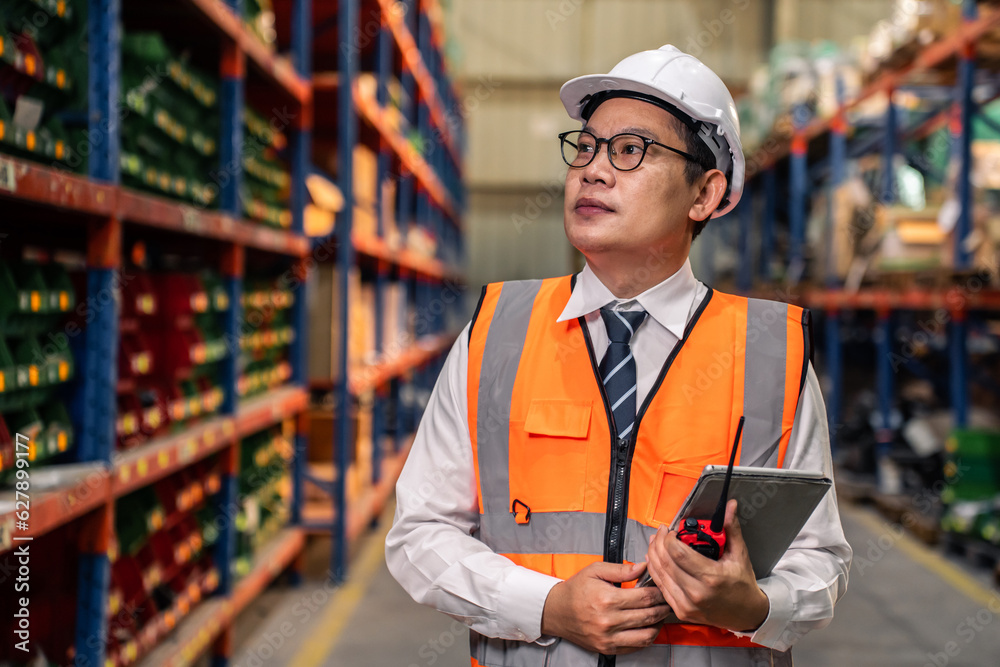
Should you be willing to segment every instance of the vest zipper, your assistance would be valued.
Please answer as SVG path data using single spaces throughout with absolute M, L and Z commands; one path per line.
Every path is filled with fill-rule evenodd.
M 624 554 L 623 536 L 627 519 L 627 508 L 630 477 L 629 473 L 642 417 L 664 379 L 668 371 L 712 297 L 713 291 L 710 287 L 686 327 L 684 334 L 668 356 L 655 381 L 637 413 L 631 434 L 628 439 L 616 438 L 613 414 L 600 374 L 592 342 L 585 318 L 578 318 L 586 343 L 592 367 L 604 404 L 610 431 L 612 456 L 606 517 L 604 549 L 604 562 L 622 563 Z M 616 667 L 616 657 L 602 654 L 599 658 L 598 667 Z
M 613 414 L 600 374 L 587 324 L 584 317 L 579 317 L 578 321 L 585 339 L 589 357 L 605 410 L 610 434 L 611 467 L 609 477 L 608 498 L 606 506 L 606 518 L 603 560 L 607 562 L 616 562 L 609 559 L 609 552 L 608 547 L 611 527 L 613 522 L 612 509 L 615 503 L 616 490 L 619 494 L 620 502 L 624 502 L 624 494 L 620 488 L 621 485 L 616 483 L 619 470 L 618 439 L 615 434 Z

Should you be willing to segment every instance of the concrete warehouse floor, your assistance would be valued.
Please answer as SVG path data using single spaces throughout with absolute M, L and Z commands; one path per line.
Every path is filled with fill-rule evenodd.
M 856 553 L 848 590 L 830 627 L 810 634 L 794 648 L 795 664 L 810 667 L 841 667 L 848 664 L 860 667 L 996 667 L 1000 662 L 1000 593 L 992 589 L 987 573 L 949 559 L 909 537 L 871 509 L 844 504 L 841 509 L 845 532 Z M 237 667 L 285 666 L 292 667 L 465 667 L 469 664 L 467 631 L 463 625 L 413 602 L 389 575 L 382 557 L 384 536 L 392 517 L 390 507 L 377 527 L 359 545 L 352 557 L 349 581 L 336 591 L 316 582 L 268 593 L 241 619 L 233 664 Z M 321 545 L 309 553 L 320 573 L 327 555 Z

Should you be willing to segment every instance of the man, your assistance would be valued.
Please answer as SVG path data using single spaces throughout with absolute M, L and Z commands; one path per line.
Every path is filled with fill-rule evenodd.
M 397 513 L 385 550 L 390 571 L 414 598 L 470 625 L 472 665 L 508 666 L 633 665 L 791 665 L 791 645 L 809 630 L 827 625 L 846 586 L 851 551 L 842 534 L 834 493 L 829 493 L 770 576 L 756 581 L 731 501 L 725 521 L 727 543 L 717 562 L 695 552 L 665 530 L 705 464 L 726 464 L 740 418 L 745 418 L 739 464 L 832 471 L 824 404 L 809 357 L 808 317 L 797 307 L 717 293 L 694 279 L 688 260 L 691 243 L 708 221 L 733 209 L 743 192 L 744 164 L 735 105 L 721 80 L 698 60 L 670 46 L 629 56 L 608 73 L 571 79 L 561 90 L 561 100 L 583 129 L 559 135 L 567 170 L 564 214 L 567 238 L 588 260 L 585 270 L 573 277 L 488 285 L 471 323 L 449 354 L 397 487 Z M 634 588 L 647 563 L 656 586 Z M 664 623 L 671 610 L 681 622 Z

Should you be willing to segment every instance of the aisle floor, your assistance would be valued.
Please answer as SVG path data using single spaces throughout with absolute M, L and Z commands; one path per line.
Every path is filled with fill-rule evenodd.
M 868 508 L 842 506 L 844 529 L 856 553 L 848 593 L 838 606 L 836 617 L 828 628 L 808 634 L 794 650 L 796 665 L 811 667 L 839 667 L 847 664 L 865 667 L 995 667 L 1000 664 L 1000 633 L 993 621 L 1000 616 L 1000 594 L 991 589 L 987 573 L 966 568 L 913 541 Z M 382 554 L 382 542 L 392 514 L 387 512 L 353 557 L 348 583 L 335 591 L 313 582 L 296 589 L 266 596 L 251 613 L 252 630 L 244 629 L 233 664 L 239 667 L 283 666 L 294 667 L 463 667 L 469 664 L 467 631 L 463 625 L 413 602 L 388 574 Z

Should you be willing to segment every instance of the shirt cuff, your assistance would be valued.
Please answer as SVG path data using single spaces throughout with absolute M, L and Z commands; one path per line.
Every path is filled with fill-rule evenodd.
M 758 581 L 758 585 L 768 598 L 769 602 L 769 610 L 767 618 L 753 633 L 733 632 L 737 636 L 750 638 L 753 643 L 780 651 L 786 650 L 793 642 L 789 640 L 786 629 L 792 619 L 793 605 L 791 592 L 787 584 L 779 578 L 774 576 Z
M 509 628 L 512 638 L 522 641 L 534 642 L 541 637 L 541 622 L 545 601 L 552 587 L 563 580 L 521 567 L 516 567 L 510 571 L 498 610 L 501 624 Z

